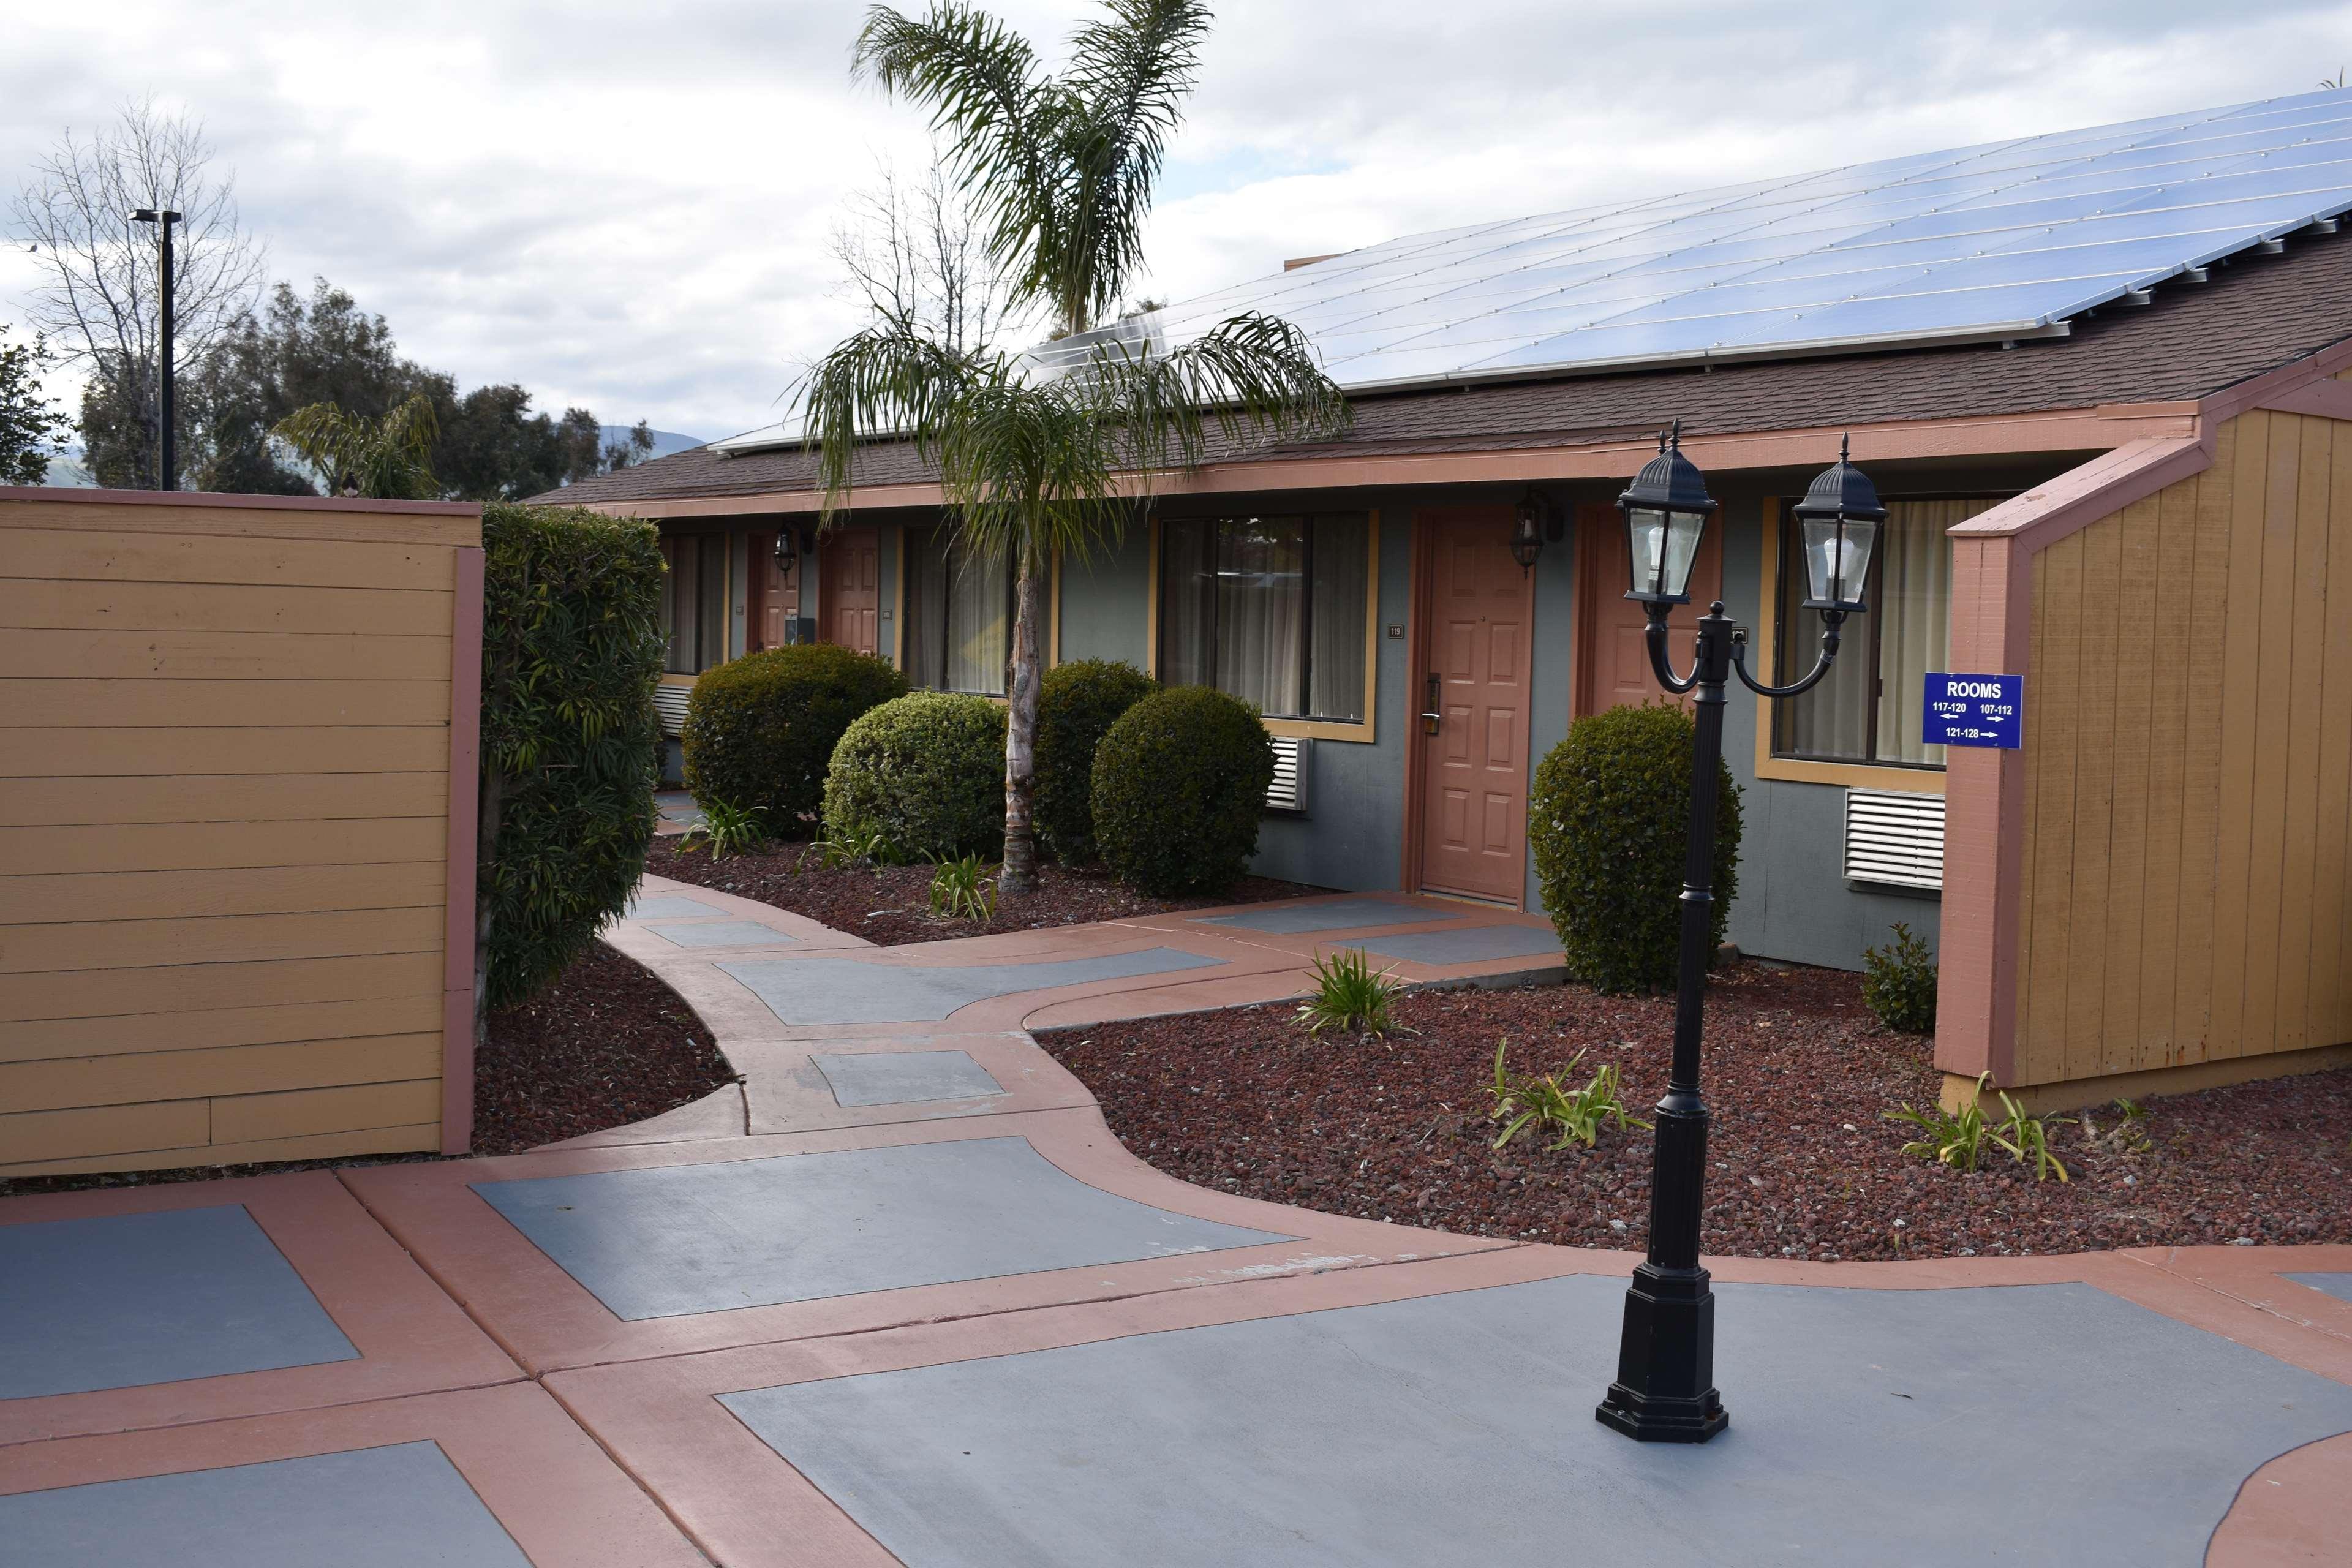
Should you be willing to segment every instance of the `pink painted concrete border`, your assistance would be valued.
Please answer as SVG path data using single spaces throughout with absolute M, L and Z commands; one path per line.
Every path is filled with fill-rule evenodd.
M 765 1342 L 862 1332 L 903 1322 L 972 1318 L 1111 1295 L 1148 1295 L 1282 1274 L 1347 1270 L 1406 1260 L 1489 1252 L 1512 1244 L 1318 1213 L 1198 1188 L 1144 1164 L 1128 1152 L 1092 1107 L 1011 1113 L 972 1121 L 920 1121 L 690 1143 L 551 1151 L 460 1163 L 387 1165 L 345 1170 L 341 1178 L 437 1282 L 535 1373 L 614 1361 L 663 1357 Z M 1099 1190 L 1187 1215 L 1294 1237 L 1297 1241 L 630 1322 L 616 1317 L 471 1190 L 468 1182 L 586 1173 L 1007 1136 L 1021 1137 L 1067 1174 Z
M 485 553 L 479 547 L 456 549 L 450 685 L 451 692 L 445 930 L 442 1153 L 460 1155 L 470 1149 L 474 1113 L 474 1027 L 481 681 L 481 658 L 485 616 Z
M 532 1563 L 571 1568 L 708 1568 L 660 1510 L 541 1388 L 519 1384 L 314 1410 L 223 1420 L 198 1426 L 64 1438 L 12 1448 L 0 1470 L 0 1495 L 158 1475 L 175 1474 L 425 1440 L 435 1442 Z
M 243 1204 L 361 1354 L 358 1360 L 98 1391 L 0 1402 L 0 1445 L 99 1432 L 174 1426 L 514 1381 L 521 1372 L 367 1215 L 330 1173 L 307 1172 L 198 1183 L 24 1195 L 0 1202 L 0 1226 Z

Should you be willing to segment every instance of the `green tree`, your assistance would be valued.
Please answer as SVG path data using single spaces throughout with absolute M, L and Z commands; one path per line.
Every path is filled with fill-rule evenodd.
M 851 500 L 857 441 L 901 433 L 938 472 L 949 513 L 972 549 L 1012 563 L 1017 584 L 1005 763 L 1006 810 L 1002 891 L 1017 896 L 1034 888 L 1034 784 L 1042 579 L 1057 553 L 1081 561 L 1124 527 L 1154 473 L 1198 465 L 1215 438 L 1228 446 L 1327 435 L 1348 423 L 1348 405 L 1296 328 L 1257 313 L 1233 317 L 1179 347 L 1157 342 L 1147 319 L 1095 332 L 1142 271 L 1142 232 L 1169 137 L 1180 124 L 1211 16 L 1200 0 L 1106 0 L 1106 16 L 1076 28 L 1063 73 L 1045 75 L 1031 45 L 1000 20 L 957 0 L 941 0 L 920 20 L 875 6 L 855 49 L 853 72 L 929 109 L 950 169 L 1017 307 L 1044 306 L 1061 338 L 1049 358 L 947 343 L 919 324 L 884 320 L 846 338 L 816 365 L 804 390 L 809 443 L 818 448 L 827 519 Z
M 271 433 L 287 442 L 311 468 L 325 475 L 334 493 L 383 500 L 432 500 L 441 493 L 430 462 L 437 429 L 432 400 L 420 393 L 408 397 L 381 416 L 353 416 L 332 403 L 311 404 L 279 422 Z
M 43 341 L 37 336 L 32 342 L 11 344 L 0 341 L 0 484 L 33 486 L 46 484 L 49 461 L 70 422 L 55 402 L 45 395 L 39 375 L 48 360 Z M 8 329 L 0 324 L 0 339 L 5 339 Z

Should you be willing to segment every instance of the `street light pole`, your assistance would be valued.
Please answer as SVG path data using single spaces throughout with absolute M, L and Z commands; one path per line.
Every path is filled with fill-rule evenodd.
M 1671 608 L 1687 601 L 1688 574 L 1715 506 L 1696 467 L 1680 454 L 1678 424 L 1620 501 L 1630 533 L 1634 599 L 1645 605 L 1647 651 L 1659 685 L 1673 695 L 1694 693 L 1695 738 L 1685 879 L 1680 899 L 1677 1006 L 1668 1091 L 1656 1106 L 1648 1248 L 1626 1294 L 1618 1375 L 1596 1410 L 1596 1419 L 1640 1441 L 1704 1443 L 1728 1425 L 1712 1370 L 1715 1308 L 1708 1271 L 1700 1264 L 1700 1236 L 1710 1118 L 1700 1089 L 1706 983 L 1714 942 L 1712 874 L 1726 692 L 1731 675 L 1768 700 L 1794 697 L 1821 681 L 1834 662 L 1845 616 L 1861 611 L 1875 531 L 1885 515 L 1866 479 L 1845 459 L 1818 478 L 1796 512 L 1802 532 L 1810 593 L 1806 605 L 1822 612 L 1824 626 L 1818 662 L 1801 680 L 1777 687 L 1757 682 L 1746 668 L 1746 637 L 1717 600 L 1699 620 L 1694 666 L 1686 677 L 1673 672 L 1668 639 Z
M 173 225 L 182 220 L 182 213 L 168 209 L 140 209 L 131 214 L 134 222 L 155 225 L 159 232 L 160 321 L 159 408 L 159 489 L 176 490 L 174 395 L 173 366 L 175 316 Z

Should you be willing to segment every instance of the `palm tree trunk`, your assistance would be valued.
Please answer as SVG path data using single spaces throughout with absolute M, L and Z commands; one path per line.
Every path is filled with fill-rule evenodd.
M 1026 547 L 1021 552 L 1013 644 L 1005 759 L 1005 835 L 998 886 L 1001 896 L 1019 897 L 1033 891 L 1036 881 L 1034 813 L 1034 746 L 1041 675 L 1038 628 L 1042 566 L 1041 552 Z

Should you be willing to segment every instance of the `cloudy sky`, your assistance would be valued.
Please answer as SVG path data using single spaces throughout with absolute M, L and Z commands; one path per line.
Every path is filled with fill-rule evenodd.
M 278 278 L 326 277 L 388 317 L 404 353 L 472 384 L 520 380 L 549 408 L 583 403 L 604 417 L 712 437 L 772 421 L 779 393 L 851 320 L 826 245 L 846 195 L 872 183 L 879 160 L 919 166 L 928 145 L 919 115 L 848 82 L 845 61 L 865 7 L 850 0 L 709 0 L 698 4 L 290 0 L 108 0 L 16 7 L 0 64 L 0 195 L 10 194 L 64 128 L 90 129 L 141 94 L 203 120 Z M 1280 261 L 1425 229 L 2301 91 L 2352 61 L 2352 4 L 1976 0 L 1976 4 L 1756 0 L 1224 0 L 1189 125 L 1175 146 L 1154 220 L 1152 295 L 1177 299 L 1278 268 Z M 1049 47 L 1085 7 L 1069 0 L 1002 0 L 997 9 Z M 36 276 L 21 246 L 0 247 L 0 319 L 16 321 Z

